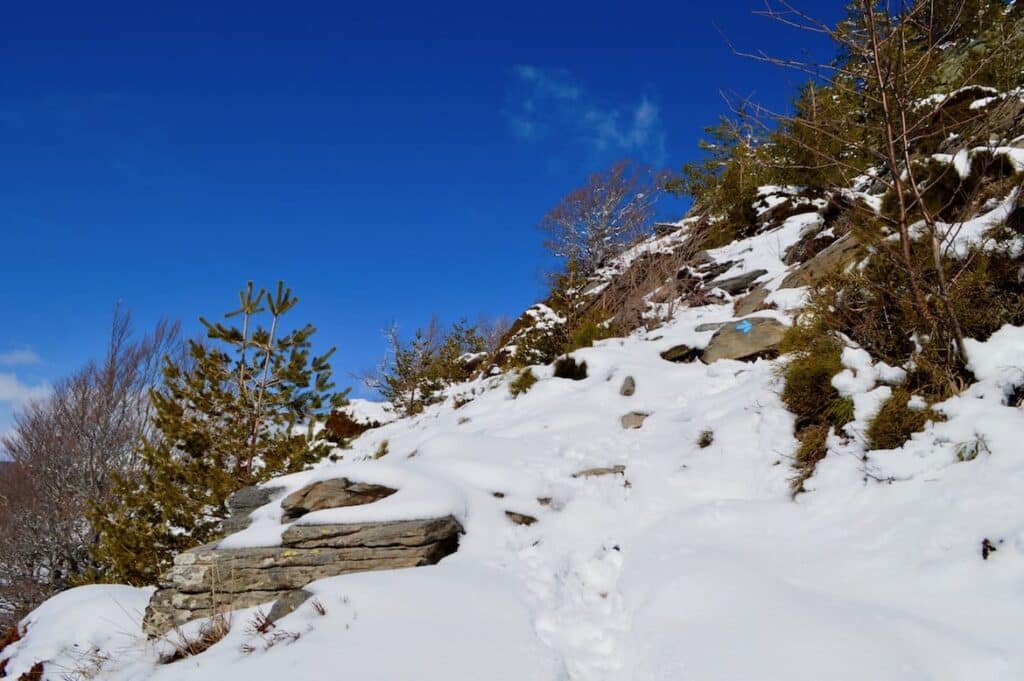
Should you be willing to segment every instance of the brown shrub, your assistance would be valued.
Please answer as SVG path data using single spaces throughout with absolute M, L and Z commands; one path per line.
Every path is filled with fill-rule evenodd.
M 359 436 L 366 431 L 380 426 L 380 422 L 363 422 L 357 421 L 345 410 L 333 411 L 324 424 L 328 439 L 340 443 L 344 443 Z

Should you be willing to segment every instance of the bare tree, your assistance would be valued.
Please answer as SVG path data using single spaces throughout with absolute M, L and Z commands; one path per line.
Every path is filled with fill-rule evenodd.
M 136 453 L 139 442 L 156 437 L 150 421 L 149 389 L 157 383 L 163 356 L 179 351 L 177 323 L 160 322 L 151 334 L 134 339 L 128 312 L 116 307 L 105 356 L 57 383 L 49 397 L 30 403 L 16 416 L 13 431 L 0 442 L 12 459 L 0 478 L 0 603 L 5 603 L 8 617 L 26 610 L 47 596 L 70 585 L 89 568 L 89 550 L 96 540 L 85 516 L 90 504 L 105 501 L 116 476 L 130 478 L 139 474 L 140 462 Z
M 589 275 L 611 256 L 616 254 L 641 234 L 650 223 L 660 186 L 654 174 L 648 169 L 626 160 L 620 160 L 605 171 L 592 174 L 584 185 L 566 195 L 541 220 L 540 227 L 548 236 L 545 245 L 557 256 L 575 264 L 583 276 Z

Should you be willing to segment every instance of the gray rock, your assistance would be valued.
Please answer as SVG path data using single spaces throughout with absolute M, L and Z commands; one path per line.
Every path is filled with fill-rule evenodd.
M 345 477 L 315 482 L 287 496 L 281 503 L 286 519 L 294 519 L 314 511 L 333 508 L 369 504 L 395 493 L 395 489 L 378 485 L 348 481 Z
M 716 331 L 723 326 L 726 322 L 712 322 L 710 323 L 703 323 L 698 325 L 693 329 L 697 332 L 701 332 Z
M 353 572 L 405 568 L 434 564 L 457 549 L 461 526 L 452 516 L 440 518 L 384 523 L 293 526 L 286 530 L 282 547 L 239 549 L 218 549 L 216 544 L 203 545 L 175 556 L 173 565 L 163 576 L 145 614 L 143 627 L 148 636 L 160 636 L 172 627 L 216 613 L 279 601 L 275 607 L 281 616 L 301 603 L 301 589 L 311 581 Z
M 392 547 L 401 546 L 418 546 L 444 540 L 460 532 L 461 528 L 456 520 L 450 516 L 442 518 L 421 520 L 337 525 L 292 525 L 282 534 L 282 545 L 287 547 L 302 548 Z
M 248 486 L 238 490 L 228 497 L 226 503 L 230 515 L 222 524 L 222 534 L 227 535 L 244 529 L 249 525 L 251 513 L 258 508 L 267 504 L 283 489 L 276 487 Z
M 767 274 L 767 270 L 759 269 L 738 276 L 720 279 L 716 279 L 706 284 L 706 287 L 710 289 L 717 288 L 721 289 L 732 295 L 736 295 L 742 293 L 751 288 L 760 277 Z
M 760 357 L 774 356 L 785 332 L 787 327 L 775 319 L 762 317 L 739 320 L 722 327 L 713 337 L 701 357 L 703 362 L 710 363 L 720 359 L 731 359 L 751 361 Z
M 627 376 L 624 380 L 620 388 L 619 393 L 622 396 L 634 396 L 636 387 L 635 380 L 632 376 Z
M 311 597 L 312 593 L 303 589 L 298 589 L 286 593 L 276 600 L 267 616 L 267 620 L 272 623 L 276 622 L 287 615 L 293 612 Z
M 637 429 L 641 428 L 644 422 L 651 414 L 644 412 L 634 411 L 626 414 L 621 417 L 621 424 L 624 429 Z

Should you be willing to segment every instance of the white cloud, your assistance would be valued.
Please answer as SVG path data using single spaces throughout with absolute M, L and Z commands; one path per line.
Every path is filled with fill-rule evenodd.
M 0 353 L 0 366 L 14 366 L 35 364 L 41 361 L 38 355 L 30 349 L 26 348 Z
M 505 113 L 511 130 L 518 138 L 531 141 L 554 137 L 572 142 L 593 152 L 630 155 L 658 164 L 665 160 L 665 136 L 658 105 L 645 94 L 634 107 L 612 107 L 593 96 L 566 71 L 541 68 L 529 65 L 518 65 L 513 70 L 515 84 L 509 95 L 509 104 Z
M 45 382 L 32 386 L 22 383 L 14 373 L 0 373 L 0 403 L 8 403 L 13 406 L 20 406 L 32 400 L 44 398 L 49 394 L 50 388 Z

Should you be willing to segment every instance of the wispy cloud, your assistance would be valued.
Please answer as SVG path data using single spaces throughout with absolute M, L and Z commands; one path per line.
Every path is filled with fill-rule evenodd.
M 45 382 L 33 386 L 22 382 L 14 373 L 0 373 L 0 405 L 5 404 L 18 407 L 32 400 L 44 398 L 49 394 L 50 388 Z
M 540 68 L 529 65 L 519 65 L 513 68 L 514 84 L 509 93 L 506 117 L 512 133 L 523 140 L 536 141 L 555 138 L 573 143 L 594 153 L 612 153 L 635 156 L 657 164 L 665 160 L 665 134 L 657 103 L 644 94 L 632 105 L 614 106 L 602 101 L 591 93 L 566 70 Z
M 27 348 L 4 352 L 0 352 L 0 366 L 19 366 L 36 364 L 41 361 L 38 355 L 32 350 Z

